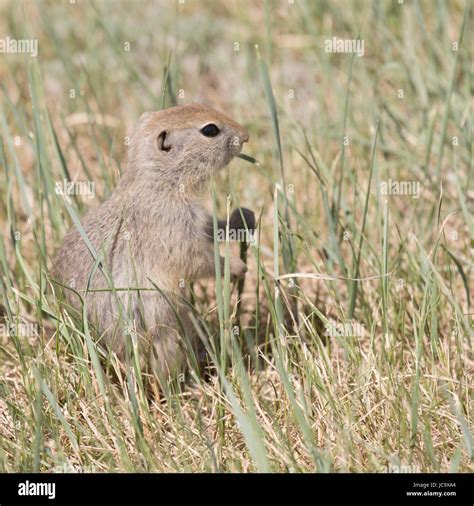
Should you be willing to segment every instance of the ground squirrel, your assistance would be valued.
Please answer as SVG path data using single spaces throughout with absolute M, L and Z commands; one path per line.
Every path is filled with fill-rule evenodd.
M 249 139 L 246 129 L 223 114 L 205 106 L 193 104 L 142 114 L 129 145 L 127 168 L 114 192 L 100 207 L 90 212 L 83 218 L 81 225 L 90 242 L 89 248 L 76 227 L 69 231 L 53 260 L 55 278 L 73 290 L 65 290 L 66 300 L 77 309 L 82 310 L 81 296 L 86 305 L 89 320 L 95 324 L 107 346 L 123 357 L 125 350 L 124 326 L 117 321 L 125 314 L 141 351 L 142 366 L 149 365 L 162 380 L 175 375 L 186 367 L 186 352 L 182 333 L 196 334 L 189 320 L 188 310 L 179 298 L 183 284 L 215 275 L 215 266 L 212 219 L 203 206 L 203 192 L 206 182 L 240 152 L 243 143 Z M 255 228 L 254 214 L 246 209 L 237 209 L 231 214 L 230 227 L 240 229 Z M 244 275 L 247 266 L 237 257 L 231 257 L 230 266 L 231 274 L 235 279 Z M 142 287 L 155 289 L 145 291 L 129 290 L 84 292 L 86 287 L 97 290 L 110 288 L 111 281 L 117 289 Z M 219 220 L 219 227 L 225 227 L 225 220 Z

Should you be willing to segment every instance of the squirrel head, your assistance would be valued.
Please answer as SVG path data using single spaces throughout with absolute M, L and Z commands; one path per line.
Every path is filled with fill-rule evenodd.
M 203 105 L 191 104 L 142 114 L 132 139 L 129 151 L 129 170 L 140 170 L 142 175 L 149 174 L 160 178 L 170 184 L 183 184 L 189 187 L 197 187 L 229 163 L 231 159 L 240 153 L 243 143 L 248 140 L 248 134 L 245 128 L 222 113 Z

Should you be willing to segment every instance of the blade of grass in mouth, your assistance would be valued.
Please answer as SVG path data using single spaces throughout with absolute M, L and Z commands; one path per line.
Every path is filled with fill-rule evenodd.
M 260 165 L 260 162 L 254 158 L 248 155 L 241 153 L 240 154 L 236 156 L 248 162 L 256 165 Z

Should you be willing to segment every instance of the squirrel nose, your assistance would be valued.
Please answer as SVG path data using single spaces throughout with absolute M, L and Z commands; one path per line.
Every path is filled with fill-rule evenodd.
M 244 129 L 241 135 L 241 143 L 247 142 L 249 139 L 249 135 L 247 131 L 245 130 Z

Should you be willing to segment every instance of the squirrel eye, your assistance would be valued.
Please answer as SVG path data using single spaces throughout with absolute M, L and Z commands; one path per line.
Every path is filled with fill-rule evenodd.
M 220 131 L 220 130 L 217 126 L 217 125 L 210 123 L 202 128 L 201 131 L 202 134 L 207 137 L 214 137 L 218 135 Z

